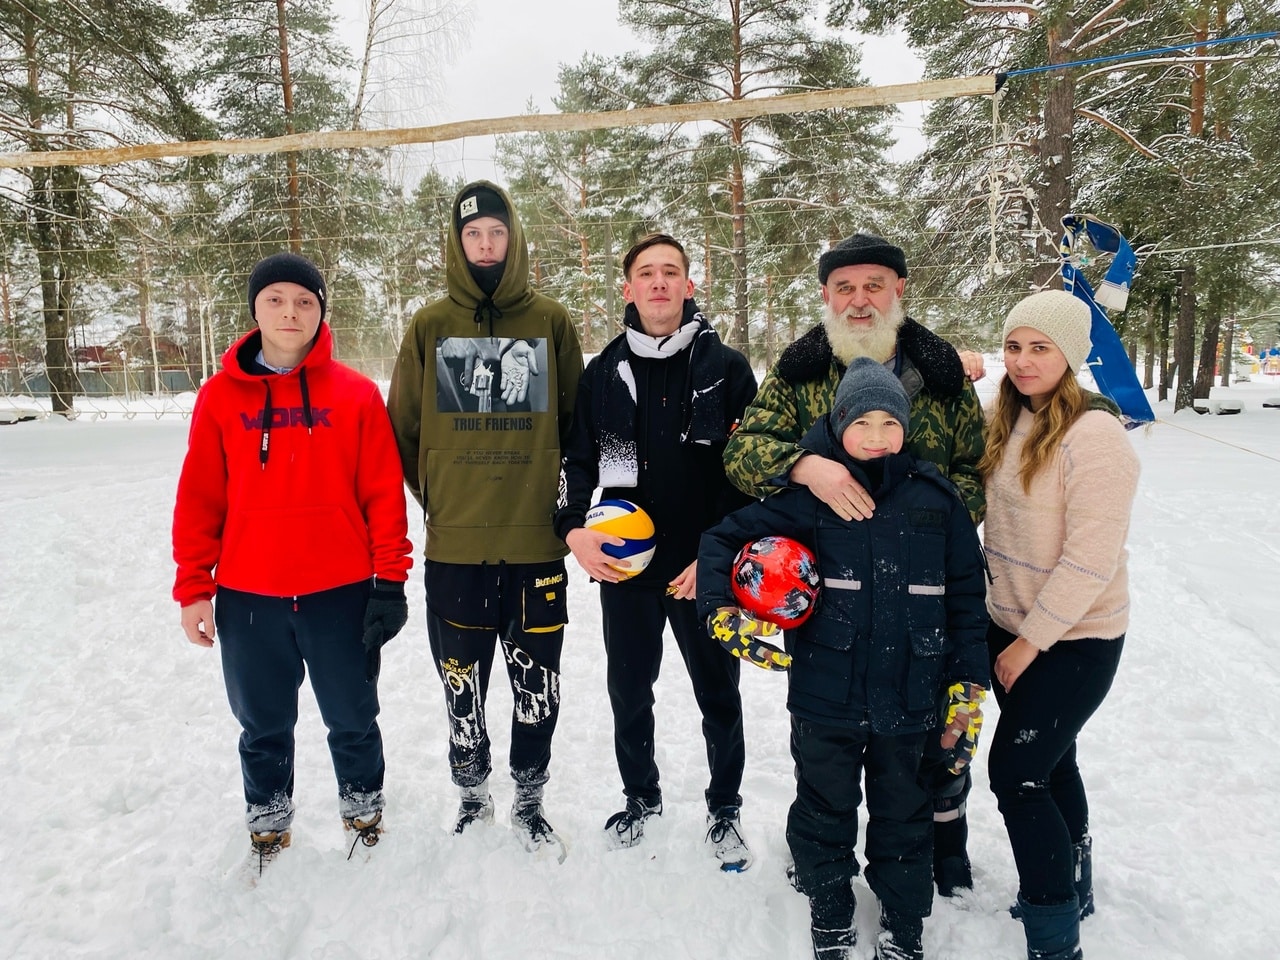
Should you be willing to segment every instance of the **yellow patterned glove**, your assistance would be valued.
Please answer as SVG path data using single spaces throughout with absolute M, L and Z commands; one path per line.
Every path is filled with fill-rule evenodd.
M 709 619 L 709 634 L 734 656 L 767 670 L 786 670 L 791 664 L 792 656 L 761 638 L 776 636 L 779 631 L 775 624 L 754 619 L 736 607 L 722 607 Z
M 976 754 L 983 718 L 981 704 L 986 696 L 986 690 L 978 684 L 958 681 L 947 689 L 948 699 L 945 716 L 945 726 L 940 742 L 942 749 L 950 755 L 949 773 L 959 775 Z

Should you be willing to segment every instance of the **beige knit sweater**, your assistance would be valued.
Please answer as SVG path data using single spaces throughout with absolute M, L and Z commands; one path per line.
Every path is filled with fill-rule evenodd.
M 1120 637 L 1126 631 L 1129 615 L 1126 541 L 1139 472 L 1139 461 L 1119 420 L 1103 410 L 1086 411 L 1068 430 L 1056 455 L 1035 475 L 1028 495 L 1018 476 L 1022 448 L 1035 414 L 1025 408 L 1019 416 L 998 470 L 987 480 L 984 543 L 994 581 L 989 585 L 987 606 L 994 623 L 1045 651 L 1059 640 Z

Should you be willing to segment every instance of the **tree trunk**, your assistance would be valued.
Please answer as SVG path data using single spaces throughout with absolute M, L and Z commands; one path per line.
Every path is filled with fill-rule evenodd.
M 734 314 L 731 344 L 751 361 L 749 324 L 746 234 L 745 191 L 745 174 L 743 162 L 743 123 L 735 120 L 732 125 L 734 144 L 734 155 L 731 174 L 732 253 L 734 292 Z
M 1038 205 L 1042 223 L 1050 230 L 1050 236 L 1038 233 L 1037 246 L 1040 260 L 1032 271 L 1032 283 L 1038 287 L 1047 286 L 1057 275 L 1060 269 L 1056 235 L 1061 225 L 1061 218 L 1069 213 L 1073 200 L 1073 174 L 1072 129 L 1074 117 L 1075 73 L 1070 70 L 1058 70 L 1047 75 L 1044 114 L 1044 137 L 1039 146 L 1041 166 L 1045 179 L 1039 190 Z M 1053 65 L 1071 60 L 1070 52 L 1061 46 L 1061 40 L 1073 30 L 1069 17 L 1064 16 L 1049 26 L 1047 33 L 1048 47 L 1048 62 Z
M 1160 324 L 1158 334 L 1159 368 L 1160 373 L 1158 391 L 1158 401 L 1164 401 L 1168 399 L 1169 386 L 1171 371 L 1169 360 L 1169 334 L 1172 310 L 1172 293 L 1166 289 L 1161 295 L 1160 304 Z
M 1194 380 L 1192 374 L 1195 344 L 1195 318 L 1196 308 L 1195 277 L 1196 269 L 1194 261 L 1188 261 L 1183 265 L 1178 290 L 1178 319 L 1175 342 L 1174 357 L 1178 372 L 1178 380 L 1175 398 L 1175 411 L 1193 406 L 1194 392 Z
M 1153 303 L 1148 306 L 1143 333 L 1143 348 L 1144 356 L 1143 389 L 1151 389 L 1154 385 L 1154 375 L 1156 344 L 1157 305 Z
M 295 133 L 293 121 L 293 91 L 289 63 L 287 22 L 286 17 L 286 0 L 277 0 L 277 16 L 280 45 L 280 57 L 285 125 L 287 135 Z M 286 153 L 286 161 L 288 172 L 288 201 L 290 248 L 295 253 L 301 253 L 300 197 L 297 153 Z
M 1221 316 L 1221 307 L 1216 298 L 1212 298 L 1210 308 L 1206 313 L 1206 320 L 1200 348 L 1199 364 L 1196 375 L 1193 396 L 1197 399 L 1208 399 L 1212 387 L 1217 357 Z
M 1222 353 L 1222 359 L 1220 364 L 1221 374 L 1220 385 L 1224 387 L 1230 387 L 1233 361 L 1235 320 L 1228 319 L 1223 323 L 1224 335 Z

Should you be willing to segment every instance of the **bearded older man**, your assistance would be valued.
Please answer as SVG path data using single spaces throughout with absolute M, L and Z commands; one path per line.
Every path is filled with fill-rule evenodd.
M 856 357 L 867 356 L 883 364 L 899 378 L 909 398 L 910 432 L 903 450 L 934 463 L 957 488 L 976 526 L 985 514 L 985 496 L 977 465 L 984 451 L 982 410 L 967 373 L 977 379 L 982 374 L 980 358 L 970 354 L 963 360 L 953 347 L 904 314 L 901 301 L 908 277 L 904 251 L 879 236 L 857 232 L 822 254 L 817 265 L 826 315 L 823 324 L 812 329 L 787 348 L 764 379 L 740 426 L 732 434 L 724 453 L 727 477 L 743 491 L 762 498 L 790 484 L 806 486 L 845 520 L 862 520 L 875 512 L 874 498 L 838 462 L 803 450 L 798 444 L 808 429 L 829 412 L 845 369 Z M 940 749 L 927 749 L 921 774 L 934 806 L 934 877 L 940 893 L 945 896 L 972 886 L 964 803 L 971 785 L 967 766 L 961 776 L 949 776 Z

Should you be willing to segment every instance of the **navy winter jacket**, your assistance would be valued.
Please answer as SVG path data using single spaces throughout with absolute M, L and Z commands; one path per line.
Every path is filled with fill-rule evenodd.
M 786 632 L 785 645 L 792 657 L 787 708 L 796 716 L 829 725 L 866 726 L 879 735 L 895 735 L 927 730 L 936 723 L 946 687 L 959 680 L 990 686 L 986 648 L 985 565 L 977 533 L 956 490 L 931 464 L 902 453 L 868 463 L 853 460 L 844 453 L 824 416 L 807 434 L 801 446 L 843 463 L 872 495 L 877 507 L 869 520 L 844 521 L 805 487 L 792 487 L 735 512 L 702 536 L 697 577 L 699 613 L 705 618 L 722 606 L 737 606 L 729 581 L 733 557 L 746 542 L 770 535 L 788 536 L 806 545 L 815 553 L 822 583 L 815 611 L 801 627 Z

